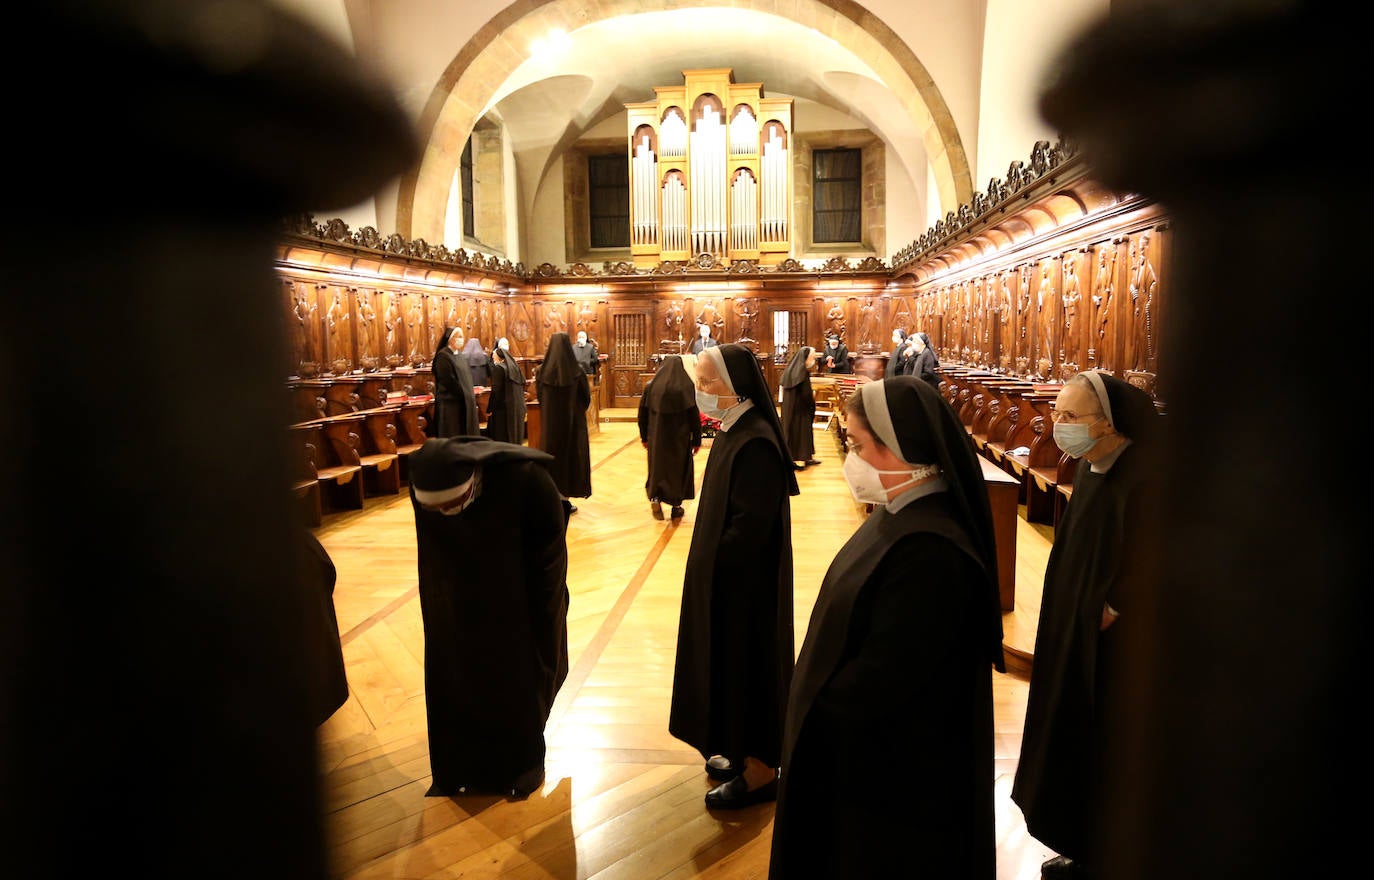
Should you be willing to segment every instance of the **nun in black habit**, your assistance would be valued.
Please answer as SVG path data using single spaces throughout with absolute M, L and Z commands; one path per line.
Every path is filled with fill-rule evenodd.
M 930 384 L 938 389 L 940 380 L 937 370 L 939 363 L 931 344 L 929 335 L 924 332 L 919 332 L 913 336 L 913 343 L 916 353 L 910 374 Z
M 794 355 L 780 377 L 781 405 L 781 427 L 790 458 L 797 469 L 821 463 L 815 456 L 813 427 L 816 405 L 810 379 L 816 360 L 815 350 L 808 346 L 801 346 Z
M 1098 823 L 1105 810 L 1100 789 L 1106 782 L 1110 757 L 1105 746 L 1113 725 L 1127 706 L 1120 691 L 1110 687 L 1127 661 L 1120 649 L 1123 640 L 1137 638 L 1142 615 L 1131 616 L 1150 584 L 1152 545 L 1131 543 L 1152 533 L 1157 519 L 1156 440 L 1160 418 L 1149 394 L 1107 373 L 1086 370 L 1067 381 L 1055 401 L 1055 444 L 1079 460 L 1073 478 L 1073 495 L 1057 528 L 1046 567 L 1021 750 L 1011 796 L 1022 811 L 1030 834 L 1059 854 L 1044 865 L 1045 877 L 1090 877 L 1103 856 Z
M 592 495 L 589 440 L 586 412 L 590 404 L 590 388 L 587 376 L 575 358 L 570 338 L 565 331 L 551 335 L 544 359 L 537 373 L 536 392 L 541 411 L 540 447 L 554 458 L 548 467 L 563 498 L 588 497 Z M 576 512 L 576 506 L 568 503 L 569 512 Z
M 701 411 L 722 421 L 707 460 L 685 572 L 669 725 L 670 733 L 698 750 L 707 761 L 707 775 L 723 783 L 706 793 L 707 807 L 729 809 L 775 799 L 781 754 L 782 724 L 794 658 L 793 617 L 793 570 L 790 525 L 790 496 L 798 492 L 770 391 L 753 352 L 734 343 L 703 350 L 696 365 L 697 402 Z
M 670 503 L 672 518 L 684 516 L 683 501 L 695 497 L 694 460 L 702 441 L 700 412 L 697 406 L 694 387 L 679 355 L 668 355 L 643 391 L 638 408 L 638 425 L 641 442 L 647 452 L 648 468 L 645 486 L 653 517 L 663 519 L 662 502 Z
M 878 505 L 831 562 L 816 600 L 792 680 L 783 743 L 781 789 L 776 809 L 769 878 L 824 878 L 831 880 L 920 876 L 993 880 L 995 875 L 992 669 L 1004 670 L 995 541 L 986 487 L 971 441 L 953 410 L 928 384 L 903 376 L 860 385 L 846 403 L 850 444 L 843 472 L 856 501 Z
M 310 680 L 311 711 L 317 725 L 325 723 L 347 700 L 349 693 L 341 639 L 333 597 L 337 581 L 337 568 L 323 545 L 310 529 L 302 527 L 300 531 L 300 580 L 306 587 L 306 624 L 301 641 L 307 651 L 310 661 L 305 670 Z
M 432 362 L 434 385 L 433 409 L 434 413 L 434 437 L 470 436 L 479 434 L 479 424 L 472 378 L 466 362 L 452 346 L 458 344 L 452 339 L 455 333 L 462 334 L 455 328 L 445 326 Z
M 566 515 L 548 470 L 549 456 L 542 451 L 483 438 L 429 439 L 411 457 L 411 496 L 417 536 L 419 587 L 424 633 L 425 694 L 432 782 L 427 797 L 481 792 L 522 798 L 541 785 L 545 756 L 544 728 L 556 695 L 568 672 L 566 621 L 568 607 Z
M 471 380 L 474 387 L 490 385 L 489 360 L 479 340 L 475 337 L 470 337 L 464 344 L 461 350 L 460 357 L 468 366 Z
M 907 332 L 900 328 L 894 328 L 891 339 L 893 346 L 886 366 L 885 377 L 890 378 L 904 374 L 908 365 L 907 353 L 909 345 Z
M 487 436 L 491 439 L 523 445 L 525 440 L 526 422 L 525 379 L 522 369 L 513 355 L 499 343 L 492 353 L 490 375 L 491 386 L 488 401 Z

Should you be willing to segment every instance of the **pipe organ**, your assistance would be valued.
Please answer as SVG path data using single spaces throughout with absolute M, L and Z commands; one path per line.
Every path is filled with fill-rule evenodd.
M 656 88 L 656 101 L 626 104 L 628 117 L 632 252 L 636 266 L 653 267 L 662 261 L 687 261 L 706 254 L 723 264 L 742 259 L 777 265 L 791 252 L 791 165 L 792 99 L 764 98 L 762 84 L 736 84 L 729 68 L 684 71 L 684 85 Z

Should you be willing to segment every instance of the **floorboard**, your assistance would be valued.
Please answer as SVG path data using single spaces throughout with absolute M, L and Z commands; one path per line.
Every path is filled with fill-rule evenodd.
M 351 693 L 348 702 L 319 729 L 331 851 L 339 878 L 491 878 L 495 880 L 727 880 L 766 877 L 772 825 L 772 804 L 759 805 L 724 818 L 707 813 L 701 799 L 710 784 L 695 752 L 666 732 L 682 576 L 695 516 L 695 501 L 687 501 L 682 522 L 652 519 L 643 489 L 646 463 L 631 411 L 602 409 L 599 429 L 591 433 L 593 495 L 581 500 L 569 526 L 570 672 L 545 729 L 549 747 L 545 785 L 523 802 L 490 797 L 425 798 L 429 777 L 423 682 L 423 639 L 416 579 L 414 523 L 408 495 L 369 497 L 362 511 L 327 513 L 316 532 L 339 569 L 335 597 Z M 1024 508 L 1018 522 L 1017 603 L 1002 623 L 1013 672 L 994 675 L 998 880 L 1033 880 L 1050 852 L 1029 836 L 1009 793 L 1020 743 L 1039 594 L 1053 530 L 1024 522 Z M 832 557 L 862 520 L 840 474 L 842 457 L 834 431 L 816 430 L 818 465 L 797 474 L 802 493 L 792 499 L 796 644 L 800 647 L 821 579 Z M 697 484 L 710 451 L 707 445 L 697 460 Z

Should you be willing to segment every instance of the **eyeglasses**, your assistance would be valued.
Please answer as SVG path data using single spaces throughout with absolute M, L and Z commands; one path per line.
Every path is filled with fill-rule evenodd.
M 722 381 L 719 377 L 713 377 L 697 376 L 697 384 L 703 386 L 708 386 L 718 384 Z
M 1050 414 L 1051 421 L 1056 423 L 1062 421 L 1076 422 L 1082 419 L 1090 417 L 1099 418 L 1104 414 L 1100 412 L 1080 414 L 1069 411 L 1052 410 Z

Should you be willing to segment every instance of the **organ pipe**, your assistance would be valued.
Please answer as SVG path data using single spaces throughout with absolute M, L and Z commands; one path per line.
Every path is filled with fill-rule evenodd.
M 792 120 L 792 100 L 764 97 L 761 84 L 736 84 L 728 68 L 684 71 L 685 85 L 658 87 L 656 100 L 626 105 L 629 114 L 631 194 L 631 243 L 636 266 L 653 266 L 657 260 L 708 254 L 720 260 L 752 259 L 778 263 L 791 251 L 789 220 L 791 206 L 789 136 Z

